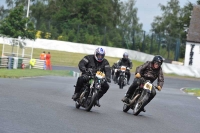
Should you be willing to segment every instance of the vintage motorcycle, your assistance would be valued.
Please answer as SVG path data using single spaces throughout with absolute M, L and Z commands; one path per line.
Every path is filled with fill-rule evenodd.
M 119 75 L 118 80 L 117 78 L 118 84 L 120 89 L 124 89 L 122 88 L 127 85 L 127 74 L 126 76 L 127 67 L 125 66 L 120 66 L 120 69 L 117 71 L 119 71 Z
M 75 101 L 75 105 L 77 109 L 81 107 L 85 108 L 86 111 L 90 111 L 92 108 L 92 107 L 96 105 L 96 100 L 98 100 L 98 95 L 100 90 L 101 92 L 101 86 L 102 82 L 105 82 L 106 81 L 105 74 L 103 72 L 99 71 L 98 70 L 95 74 L 91 71 L 93 70 L 89 70 L 88 74 L 89 78 L 89 81 L 86 83 L 84 85 L 80 92 L 80 97 Z
M 124 103 L 123 107 L 123 111 L 126 112 L 130 109 L 132 109 L 134 115 L 138 115 L 142 110 L 143 112 L 143 110 L 147 103 L 150 96 L 151 92 L 153 88 L 157 89 L 157 87 L 152 84 L 149 80 L 145 80 L 143 79 L 142 78 L 143 82 L 140 86 L 137 87 L 135 92 L 134 93 L 131 97 L 126 103 Z

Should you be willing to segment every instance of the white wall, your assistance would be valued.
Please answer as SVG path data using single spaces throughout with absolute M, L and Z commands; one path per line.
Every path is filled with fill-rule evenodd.
M 30 47 L 37 48 L 53 50 L 63 51 L 79 53 L 89 54 L 93 54 L 95 49 L 99 46 L 95 45 L 91 45 L 87 44 L 76 43 L 61 41 L 52 40 L 40 39 L 36 39 L 34 42 L 30 40 L 25 40 L 26 44 L 26 47 Z M 154 55 L 151 55 L 140 52 L 137 51 L 111 47 L 102 46 L 100 46 L 104 48 L 106 52 L 106 56 L 115 57 L 121 58 L 124 52 L 128 52 L 129 54 L 130 59 L 139 61 L 144 62 L 149 61 L 153 59 Z M 163 63 L 163 69 L 164 73 L 172 73 L 183 76 L 188 76 L 200 78 L 200 69 L 192 66 L 186 66 L 171 64 L 167 63 Z M 4 38 L 4 39 L 0 37 L 0 43 L 5 44 L 9 44 L 9 39 L 11 38 Z M 196 49 L 194 52 L 196 53 Z M 198 57 L 199 58 L 200 60 L 200 57 Z
M 191 47 L 191 44 L 194 44 L 195 45 L 193 49 L 194 54 L 193 57 L 193 62 L 192 67 L 194 67 L 200 69 L 200 43 L 193 43 L 187 42 L 186 45 L 185 55 L 184 66 L 191 66 L 189 64 Z

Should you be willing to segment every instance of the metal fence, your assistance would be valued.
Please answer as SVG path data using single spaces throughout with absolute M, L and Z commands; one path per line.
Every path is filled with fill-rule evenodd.
M 53 22 L 47 21 L 46 25 L 37 26 L 37 31 L 38 31 L 36 35 L 37 38 L 42 38 L 58 40 L 73 42 L 98 45 L 106 46 L 123 48 L 128 49 L 139 51 L 146 53 L 155 55 L 159 54 L 163 56 L 165 59 L 178 61 L 180 57 L 181 58 L 184 58 L 184 55 L 185 41 L 178 38 L 171 37 L 162 33 L 159 34 L 147 33 L 144 31 L 137 32 L 133 30 L 128 30 L 120 28 L 121 27 L 115 28 L 110 28 L 103 26 L 89 25 L 73 24 L 69 24 L 65 22 Z

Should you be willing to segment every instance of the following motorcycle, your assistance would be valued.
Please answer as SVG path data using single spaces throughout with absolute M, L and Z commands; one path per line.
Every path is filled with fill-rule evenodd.
M 117 80 L 118 84 L 120 89 L 124 89 L 122 88 L 127 85 L 127 78 L 126 71 L 129 69 L 125 66 L 120 66 L 119 70 L 118 68 L 119 74 L 119 76 Z
M 75 101 L 75 105 L 77 109 L 81 107 L 85 108 L 86 111 L 90 111 L 92 108 L 92 107 L 96 105 L 96 100 L 98 100 L 98 95 L 101 90 L 101 84 L 106 81 L 105 74 L 103 72 L 99 71 L 98 71 L 95 73 L 94 74 L 92 69 L 89 69 L 88 75 L 89 77 L 89 81 L 86 83 L 84 85 L 81 90 L 79 95 L 81 96 Z
M 128 99 L 128 101 L 124 103 L 123 107 L 123 111 L 126 112 L 130 109 L 134 110 L 133 111 L 133 114 L 137 116 L 142 110 L 143 112 L 144 107 L 147 105 L 149 97 L 150 97 L 151 92 L 153 88 L 156 89 L 158 88 L 152 84 L 149 80 L 146 80 L 142 78 L 142 84 L 136 88 L 136 90 L 131 97 L 131 98 Z

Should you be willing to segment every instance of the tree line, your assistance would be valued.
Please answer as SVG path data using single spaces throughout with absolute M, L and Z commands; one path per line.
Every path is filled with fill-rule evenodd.
M 159 4 L 163 16 L 156 16 L 152 24 L 151 34 L 147 34 L 142 28 L 142 24 L 139 21 L 137 14 L 136 0 L 129 0 L 125 2 L 121 2 L 120 0 L 69 0 L 30 0 L 30 6 L 29 17 L 26 19 L 26 15 L 28 7 L 28 0 L 6 0 L 7 8 L 6 10 L 3 5 L 0 8 L 0 34 L 8 35 L 15 38 L 19 36 L 23 38 L 31 38 L 29 39 L 41 38 L 58 40 L 98 45 L 102 45 L 114 47 L 126 48 L 156 54 L 161 50 L 158 46 L 159 45 L 163 46 L 162 41 L 167 39 L 166 34 L 168 37 L 172 36 L 176 38 L 180 38 L 183 44 L 186 37 L 185 27 L 189 26 L 191 12 L 194 4 L 189 2 L 182 8 L 180 7 L 179 0 L 169 0 L 166 5 Z M 185 52 L 181 49 L 180 56 Z M 196 4 L 200 4 L 200 0 L 197 0 Z M 171 50 L 169 46 L 168 51 Z M 154 35 L 152 40 L 152 34 Z

